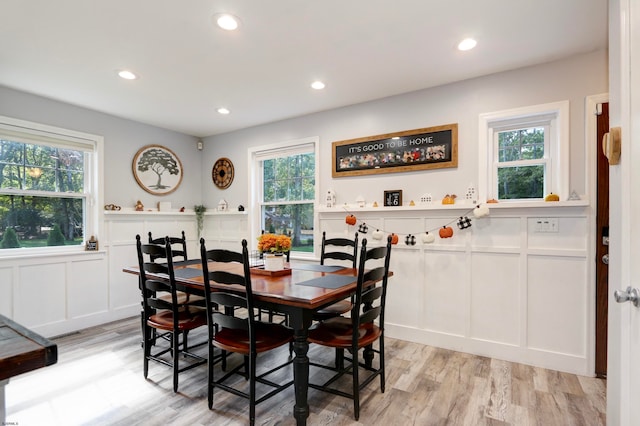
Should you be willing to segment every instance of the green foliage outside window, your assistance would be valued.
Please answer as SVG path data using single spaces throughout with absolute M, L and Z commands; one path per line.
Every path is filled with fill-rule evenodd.
M 545 151 L 544 127 L 532 127 L 530 128 L 498 132 L 498 174 L 497 179 L 498 199 L 523 199 L 542 198 L 544 194 L 545 168 L 544 164 L 535 164 L 537 160 L 545 159 Z
M 49 233 L 47 240 L 47 246 L 56 246 L 65 245 L 65 239 L 59 226 L 55 225 L 51 231 Z
M 315 200 L 315 156 L 312 152 L 271 159 L 263 161 L 263 189 L 262 228 L 271 233 L 284 234 L 292 237 L 292 251 L 313 251 L 313 207 Z
M 5 229 L 4 234 L 14 231 L 22 247 L 40 247 L 49 245 L 50 235 L 53 231 L 60 234 L 52 237 L 53 245 L 81 244 L 83 237 L 84 198 L 80 196 L 84 191 L 84 166 L 85 156 L 84 152 L 55 147 L 18 142 L 0 139 L 0 229 Z M 60 192 L 70 196 L 59 197 Z
M 6 228 L 2 239 L 0 242 L 0 248 L 19 248 L 20 246 L 16 232 L 13 228 Z

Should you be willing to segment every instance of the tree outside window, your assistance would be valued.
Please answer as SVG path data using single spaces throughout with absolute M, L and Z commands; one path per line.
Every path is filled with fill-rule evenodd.
M 41 247 L 55 245 L 78 245 L 82 243 L 84 235 L 85 197 L 85 152 L 61 147 L 19 142 L 5 138 L 0 138 L 0 243 L 7 239 L 0 248 L 33 247 Z
M 528 128 L 498 132 L 498 153 L 497 186 L 499 199 L 520 199 L 543 198 L 545 191 L 545 127 L 532 127 Z
M 314 239 L 315 168 L 315 152 L 291 154 L 279 157 L 262 160 L 262 184 L 261 225 L 264 232 L 289 235 L 292 241 L 292 251 L 305 252 L 313 252 Z

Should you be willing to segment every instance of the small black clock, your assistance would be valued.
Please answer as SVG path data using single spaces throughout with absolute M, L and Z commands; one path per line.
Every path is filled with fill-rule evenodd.
M 212 171 L 212 179 L 214 183 L 217 187 L 221 189 L 225 189 L 229 187 L 233 181 L 234 177 L 234 168 L 233 164 L 230 159 L 222 157 L 218 159 L 214 164 Z
M 384 192 L 384 206 L 398 207 L 402 206 L 402 190 L 389 190 Z

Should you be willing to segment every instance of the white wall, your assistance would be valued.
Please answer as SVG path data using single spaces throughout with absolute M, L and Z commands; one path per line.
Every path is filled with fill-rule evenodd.
M 158 201 L 171 201 L 174 207 L 184 206 L 190 208 L 200 203 L 202 187 L 200 153 L 196 148 L 196 138 L 190 136 L 128 120 L 21 92 L 0 86 L 0 115 L 21 119 L 68 129 L 103 136 L 104 142 L 105 193 L 104 198 L 105 204 L 115 204 L 123 207 L 134 207 L 136 200 L 141 200 L 145 207 L 155 207 Z M 132 159 L 139 148 L 151 144 L 158 144 L 170 148 L 180 159 L 185 170 L 183 180 L 179 188 L 173 193 L 163 196 L 158 196 L 147 193 L 136 182 L 132 172 Z
M 607 92 L 607 56 L 605 51 L 598 51 L 560 61 L 498 74 L 301 117 L 207 138 L 203 158 L 203 201 L 212 208 L 224 197 L 233 209 L 239 204 L 248 205 L 248 189 L 247 174 L 243 172 L 249 147 L 315 136 L 320 136 L 320 180 L 318 188 L 323 193 L 332 187 L 336 192 L 338 205 L 346 202 L 353 203 L 359 194 L 369 202 L 376 200 L 381 203 L 383 189 L 403 189 L 403 198 L 406 203 L 429 191 L 438 200 L 448 193 L 464 194 L 469 183 L 478 184 L 478 114 L 487 112 L 565 100 L 570 100 L 571 138 L 570 188 L 580 194 L 586 194 L 584 119 L 585 96 Z M 459 123 L 459 164 L 457 169 L 444 169 L 374 176 L 331 178 L 331 142 L 386 133 L 440 125 Z M 231 187 L 222 192 L 213 186 L 208 172 L 216 159 L 223 156 L 230 158 L 236 166 L 236 177 Z

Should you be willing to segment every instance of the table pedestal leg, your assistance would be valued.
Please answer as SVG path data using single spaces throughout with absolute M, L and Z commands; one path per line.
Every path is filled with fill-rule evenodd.
M 294 415 L 297 425 L 306 425 L 306 420 L 309 415 L 309 408 L 307 399 L 308 393 L 309 371 L 309 359 L 307 355 L 309 347 L 307 340 L 307 329 L 296 329 L 294 333 L 294 339 L 293 348 L 295 355 L 293 363 L 295 395 L 296 402 L 294 408 Z
M 312 312 L 302 309 L 291 311 L 289 317 L 290 325 L 294 330 L 294 336 L 293 349 L 295 356 L 293 362 L 295 397 L 295 404 L 293 412 L 297 426 L 306 425 L 306 421 L 309 415 L 308 397 L 309 371 L 309 360 L 308 355 L 309 344 L 307 340 L 308 334 L 308 330 L 312 322 Z

